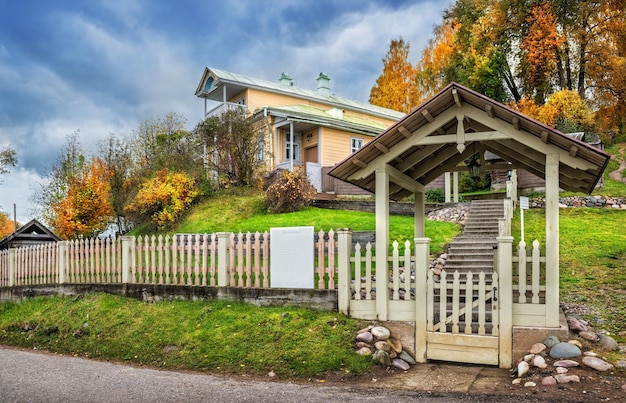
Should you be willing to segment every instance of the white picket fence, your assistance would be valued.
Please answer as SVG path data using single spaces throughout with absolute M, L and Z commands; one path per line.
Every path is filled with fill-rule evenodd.
M 270 237 L 268 233 L 239 233 L 221 232 L 213 234 L 188 234 L 129 237 L 65 241 L 0 251 L 0 287 L 72 283 L 77 284 L 88 283 L 101 284 L 130 283 L 199 286 L 221 286 L 267 288 L 271 286 L 270 265 Z M 320 230 L 314 245 L 315 257 L 315 284 L 318 289 L 335 289 L 337 260 L 335 230 L 326 231 Z

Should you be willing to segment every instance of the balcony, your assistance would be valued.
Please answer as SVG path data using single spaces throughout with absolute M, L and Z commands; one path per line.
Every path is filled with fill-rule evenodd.
M 247 106 L 241 104 L 228 102 L 224 102 L 219 104 L 212 109 L 208 110 L 205 115 L 205 119 L 208 118 L 218 116 L 228 111 L 235 110 L 239 108 L 244 109 L 242 110 L 247 111 Z

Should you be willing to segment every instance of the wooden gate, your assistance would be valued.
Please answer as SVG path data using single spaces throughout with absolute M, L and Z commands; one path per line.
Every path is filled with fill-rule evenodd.
M 494 272 L 463 273 L 456 271 L 448 274 L 445 270 L 438 276 L 429 270 L 427 280 L 427 332 L 426 349 L 427 359 L 494 365 L 499 365 L 499 320 L 498 297 L 498 275 Z

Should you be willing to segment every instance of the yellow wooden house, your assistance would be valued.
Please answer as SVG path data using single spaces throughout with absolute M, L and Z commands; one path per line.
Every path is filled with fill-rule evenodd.
M 266 120 L 265 152 L 266 166 L 268 170 L 280 168 L 292 170 L 298 167 L 305 168 L 311 182 L 318 192 L 362 192 L 361 189 L 338 183 L 326 174 L 332 167 L 367 143 L 405 115 L 400 112 L 336 96 L 330 90 L 330 78 L 321 72 L 317 78 L 318 88 L 314 90 L 298 87 L 290 76 L 284 73 L 275 81 L 252 77 L 206 66 L 195 93 L 197 97 L 204 99 L 204 118 L 218 115 L 233 108 L 243 108 L 251 114 L 257 114 Z

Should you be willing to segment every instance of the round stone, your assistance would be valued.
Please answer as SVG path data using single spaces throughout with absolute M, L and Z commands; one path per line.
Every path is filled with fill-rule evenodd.
M 577 346 L 567 343 L 560 342 L 552 347 L 550 350 L 550 356 L 555 359 L 565 359 L 578 357 L 582 354 L 581 350 Z
M 517 369 L 517 376 L 520 377 L 524 376 L 525 374 L 529 372 L 530 368 L 529 364 L 525 361 L 522 361 L 518 364 Z
M 551 376 L 547 376 L 542 379 L 542 385 L 548 386 L 552 386 L 557 384 L 557 382 L 555 378 Z
M 386 328 L 382 326 L 374 326 L 370 331 L 371 334 L 378 340 L 386 340 L 390 338 L 390 331 Z
M 373 342 L 374 337 L 373 337 L 372 333 L 368 332 L 365 332 L 357 334 L 356 339 L 358 342 L 362 342 L 369 343 Z
M 536 387 L 536 383 L 531 381 L 529 381 L 524 384 L 524 387 Z
M 392 349 L 390 345 L 385 341 L 377 341 L 374 345 L 374 346 L 377 350 L 381 350 L 387 352 L 387 353 L 391 353 Z
M 533 359 L 532 360 L 532 365 L 536 367 L 541 369 L 545 369 L 547 366 L 545 359 L 540 355 L 535 355 Z
M 568 372 L 569 370 L 568 368 L 564 367 L 556 367 L 556 370 L 557 374 L 564 374 Z
M 551 335 L 551 336 L 546 337 L 542 342 L 547 348 L 551 348 L 555 345 L 561 342 L 560 341 L 556 336 Z
M 399 358 L 405 361 L 411 365 L 415 365 L 416 363 L 416 362 L 412 356 L 408 353 L 406 351 L 402 351 L 399 355 Z
M 601 335 L 598 344 L 603 350 L 608 351 L 615 351 L 619 350 L 619 346 L 617 342 L 611 336 L 603 335 Z
M 394 367 L 402 370 L 405 371 L 409 370 L 410 368 L 409 364 L 403 360 L 398 358 L 394 358 L 396 359 L 393 359 L 391 365 Z
M 579 376 L 575 375 L 558 374 L 554 376 L 557 382 L 562 384 L 565 383 L 576 382 L 576 383 L 580 382 L 580 380 Z
M 595 332 L 591 331 L 581 331 L 579 334 L 579 336 L 586 340 L 595 342 L 596 341 L 598 340 L 598 336 Z
M 368 347 L 362 347 L 356 352 L 360 355 L 364 356 L 368 356 L 372 354 L 372 352 L 370 348 Z
M 577 361 L 571 360 L 560 360 L 553 363 L 553 366 L 558 367 L 569 368 L 579 366 L 579 364 Z
M 389 354 L 381 350 L 377 350 L 372 356 L 374 362 L 380 365 L 386 366 L 390 366 L 391 364 L 391 360 Z
M 599 358 L 595 357 L 583 357 L 582 361 L 584 365 L 585 365 L 598 371 L 606 371 L 611 369 L 615 367 L 611 364 Z
M 547 347 L 545 344 L 541 343 L 536 343 L 530 348 L 529 352 L 532 354 L 539 354 L 544 351 L 545 351 Z

